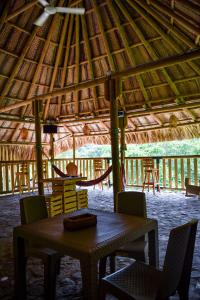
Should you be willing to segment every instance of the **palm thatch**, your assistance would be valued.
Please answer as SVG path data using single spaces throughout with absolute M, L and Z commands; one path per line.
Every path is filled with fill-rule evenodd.
M 126 130 L 126 143 L 140 143 L 193 138 L 200 137 L 200 4 L 198 0 L 87 0 L 51 1 L 51 5 L 67 7 L 84 7 L 86 11 L 84 15 L 63 14 L 57 13 L 49 17 L 42 28 L 33 24 L 44 9 L 38 0 L 2 0 L 0 4 L 0 131 L 1 158 L 5 159 L 7 154 L 11 157 L 34 158 L 35 131 L 33 101 L 37 98 L 40 102 L 42 123 L 52 122 L 58 125 L 58 134 L 55 134 L 56 152 L 72 148 L 74 135 L 77 147 L 87 143 L 110 144 L 110 104 L 105 95 L 104 83 L 108 74 L 119 75 L 120 79 L 119 110 L 123 110 L 129 118 Z M 25 141 L 21 139 L 20 131 L 24 127 L 28 129 L 28 136 Z M 43 146 L 48 148 L 50 136 L 42 133 Z M 89 135 L 84 134 L 83 130 L 85 123 L 89 128 Z

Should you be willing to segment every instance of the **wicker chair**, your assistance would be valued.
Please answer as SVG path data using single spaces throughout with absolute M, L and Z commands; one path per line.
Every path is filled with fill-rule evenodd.
M 130 214 L 141 217 L 147 217 L 146 206 L 146 198 L 145 193 L 141 192 L 133 191 L 126 192 L 120 192 L 118 195 L 118 213 Z M 133 258 L 140 261 L 147 262 L 148 254 L 147 256 L 148 244 L 144 236 L 136 240 L 128 243 L 123 246 L 110 255 L 109 254 L 110 262 L 110 269 L 111 273 L 115 271 L 115 256 L 124 256 L 128 257 Z M 99 277 L 101 278 L 105 275 L 106 271 L 106 267 L 107 257 L 105 257 L 100 261 L 99 272 Z
M 61 256 L 55 251 L 51 249 L 47 248 L 43 248 L 39 245 L 32 244 L 28 243 L 26 246 L 26 255 L 27 259 L 29 256 L 36 257 L 42 259 L 44 266 L 44 278 L 45 300 L 54 300 L 56 292 L 56 273 L 59 273 L 60 264 L 60 260 Z M 20 207 L 21 221 L 22 225 L 31 223 L 38 220 L 43 219 L 48 217 L 48 214 L 44 196 L 31 196 L 20 199 Z
M 155 268 L 155 267 L 147 265 L 141 262 L 136 262 L 112 274 L 107 276 L 101 280 L 101 292 L 100 299 L 104 300 L 107 293 L 115 295 L 119 299 L 127 300 L 131 299 L 140 300 L 147 299 L 162 300 L 166 300 L 178 290 L 181 299 L 187 299 L 187 291 L 185 291 L 183 285 L 190 275 L 191 270 L 190 268 L 192 261 L 196 229 L 198 221 L 193 219 L 191 222 L 171 230 L 168 243 L 163 269 L 162 271 Z M 190 245 L 190 241 L 194 241 L 192 247 Z M 187 261 L 189 257 L 189 264 Z

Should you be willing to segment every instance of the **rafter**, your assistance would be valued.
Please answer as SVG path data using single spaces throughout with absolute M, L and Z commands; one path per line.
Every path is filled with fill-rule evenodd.
M 57 50 L 55 62 L 53 72 L 51 79 L 51 80 L 49 91 L 51 92 L 53 90 L 57 73 L 58 71 L 58 66 L 61 59 L 61 55 L 63 50 L 63 46 L 66 35 L 67 28 L 69 16 L 70 15 L 66 16 L 65 17 L 61 33 L 59 45 Z M 49 109 L 50 101 L 50 97 L 47 98 L 49 99 L 47 99 L 43 116 L 44 120 L 45 118 L 46 120 L 47 116 Z M 56 26 L 56 22 L 58 22 L 58 17 L 56 21 L 55 19 L 55 23 L 54 26 Z M 62 0 L 61 4 L 61 6 L 63 2 Z
M 168 7 L 160 2 L 159 1 L 159 6 L 158 3 L 155 1 L 149 0 L 149 4 L 156 8 L 156 10 L 160 11 L 163 14 L 168 16 L 169 17 L 173 17 L 176 21 L 178 23 L 182 26 L 189 31 L 194 34 L 195 33 L 196 35 L 200 35 L 200 28 L 194 25 L 184 18 L 179 15 Z
M 121 37 L 127 51 L 128 56 L 131 62 L 132 67 L 133 66 L 136 66 L 135 58 L 134 58 L 132 50 L 129 45 L 128 39 L 127 38 L 126 33 L 123 26 L 121 25 L 119 17 L 114 7 L 111 2 L 111 1 L 108 0 L 107 3 L 110 10 L 113 16 L 113 18 L 115 22 L 116 23 Z M 136 78 L 140 87 L 145 100 L 146 105 L 149 107 L 150 105 L 149 98 L 147 93 L 145 89 L 143 81 L 140 75 L 136 75 Z
M 61 82 L 60 84 L 61 88 L 63 88 L 65 84 L 67 76 L 67 68 L 69 57 L 70 49 L 70 45 L 72 37 L 73 26 L 74 20 L 74 16 L 72 15 L 71 14 L 69 22 L 68 35 L 66 47 L 65 51 L 65 55 L 63 67 L 61 78 Z M 58 98 L 58 103 L 57 116 L 60 116 L 61 112 L 61 106 L 62 96 Z M 65 16 L 68 18 L 69 18 L 69 15 Z
M 164 67 L 167 67 L 185 62 L 191 61 L 200 58 L 200 53 L 199 49 L 179 55 L 177 55 L 158 60 L 158 61 L 149 62 L 145 64 L 143 64 L 120 71 L 118 71 L 112 74 L 113 78 L 123 77 L 127 77 L 145 73 L 151 71 L 160 69 Z M 18 103 L 6 106 L 7 107 L 0 108 L 0 113 L 26 105 L 27 105 L 33 102 L 31 101 L 38 100 L 42 101 L 49 96 L 58 96 L 74 91 L 80 90 L 97 85 L 104 83 L 106 77 L 104 76 L 93 80 L 91 80 L 86 82 L 82 82 L 78 84 L 71 85 L 67 87 L 55 90 L 50 93 L 47 93 L 42 95 L 36 96 L 30 99 L 22 101 L 24 103 Z
M 3 10 L 3 12 L 1 12 L 0 17 L 0 30 L 1 30 L 8 14 L 11 1 L 12 0 L 7 0 L 5 6 Z
M 171 32 L 173 32 L 176 37 L 182 41 L 186 45 L 190 48 L 192 48 L 196 47 L 195 43 L 190 39 L 187 36 L 187 38 L 180 33 L 180 31 L 177 31 L 175 27 L 170 25 L 159 15 L 149 6 L 145 3 L 137 0 L 134 1 L 126 0 L 129 4 L 131 6 L 139 13 L 143 16 L 148 23 L 153 27 L 155 31 L 159 33 L 165 41 L 169 44 L 172 49 L 176 51 L 176 53 L 182 53 L 183 49 L 176 42 L 172 37 L 163 30 L 161 28 L 154 20 L 150 15 L 151 15 L 160 23 Z M 200 67 L 196 64 L 193 62 L 188 62 L 188 63 L 193 70 L 199 75 L 200 75 Z M 138 5 L 136 3 L 137 1 Z
M 96 0 L 93 0 L 94 11 L 95 11 L 97 18 L 99 27 L 101 32 L 104 45 L 108 58 L 109 63 L 111 72 L 116 70 L 115 65 L 113 58 L 111 54 L 110 48 L 106 35 L 103 24 L 100 13 L 99 8 L 98 8 Z
M 9 21 L 15 17 L 29 9 L 35 5 L 39 4 L 38 3 L 38 0 L 33 0 L 32 2 L 25 4 L 10 14 L 8 15 L 7 16 L 4 21 L 5 22 Z
M 88 63 L 90 71 L 92 81 L 95 77 L 94 70 L 92 62 L 91 50 L 90 49 L 89 40 L 88 36 L 86 22 L 84 14 L 81 19 L 82 25 L 83 36 L 84 38 L 86 52 L 88 59 Z M 96 87 L 93 87 L 94 103 L 94 111 L 96 111 L 98 109 L 99 105 L 98 106 L 97 92 Z
M 77 83 L 77 85 L 80 81 L 80 46 L 79 42 L 80 36 L 80 20 L 79 15 L 76 15 L 76 40 L 75 57 L 75 62 L 76 66 L 75 71 L 75 83 Z M 79 101 L 80 91 L 75 91 L 74 94 L 75 101 L 74 106 L 74 112 L 77 117 L 79 114 L 79 105 L 80 105 Z
M 31 46 L 34 39 L 38 30 L 38 27 L 34 27 L 32 33 L 28 39 L 27 43 L 26 44 L 21 53 L 20 57 L 19 57 L 17 62 L 16 63 L 13 67 L 11 74 L 4 87 L 1 93 L 1 98 L 6 96 L 9 91 L 10 88 L 12 83 L 20 68 L 26 55 L 28 51 Z

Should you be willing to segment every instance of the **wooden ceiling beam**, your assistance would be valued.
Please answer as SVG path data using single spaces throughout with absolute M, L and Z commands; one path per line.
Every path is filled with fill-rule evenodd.
M 26 55 L 28 51 L 31 46 L 34 39 L 38 30 L 38 27 L 34 27 L 32 33 L 28 39 L 28 40 L 22 51 L 20 56 L 17 61 L 15 65 L 13 66 L 11 74 L 4 87 L 1 93 L 1 98 L 6 96 L 9 91 L 10 88 L 12 83 L 20 68 Z
M 113 19 L 116 24 L 120 35 L 125 47 L 128 56 L 132 66 L 135 67 L 136 65 L 135 59 L 133 55 L 132 49 L 130 48 L 126 33 L 123 26 L 121 26 L 120 20 L 118 15 L 112 3 L 108 0 L 107 3 L 113 17 Z M 141 89 L 145 102 L 145 104 L 149 107 L 150 105 L 149 98 L 142 79 L 140 75 L 136 75 L 136 78 Z
M 158 3 L 155 1 L 149 0 L 149 5 L 151 5 L 156 8 L 156 10 L 160 11 L 163 14 L 169 17 L 175 18 L 173 19 L 182 26 L 189 31 L 194 34 L 195 33 L 196 35 L 200 35 L 200 27 L 198 27 L 194 25 L 190 22 L 186 20 L 186 19 L 179 15 L 168 7 L 160 2 Z
M 3 10 L 0 14 L 0 30 L 1 30 L 8 14 L 10 5 L 11 4 L 11 0 L 7 0 Z
M 173 32 L 174 35 L 181 41 L 190 48 L 192 48 L 196 47 L 196 44 L 190 39 L 184 35 L 173 26 L 172 25 L 167 23 L 165 19 L 164 19 L 158 14 L 148 5 L 142 1 L 138 1 L 138 0 L 133 1 L 127 0 L 128 3 L 140 14 L 144 17 L 149 24 L 153 27 L 155 31 L 159 33 L 162 37 L 170 46 L 173 49 L 178 53 L 181 53 L 183 50 L 181 46 L 168 34 L 155 22 L 153 18 L 155 18 L 158 22 L 162 24 L 165 28 L 167 28 L 168 32 Z M 196 64 L 193 62 L 188 62 L 188 63 L 193 70 L 199 75 L 200 75 L 200 67 Z M 150 17 L 151 14 L 154 17 Z
M 54 87 L 55 81 L 58 71 L 58 67 L 60 62 L 63 49 L 64 41 L 66 37 L 67 25 L 68 25 L 69 15 L 65 16 L 63 25 L 60 37 L 59 45 L 57 50 L 55 62 L 52 76 L 51 77 L 51 81 L 49 89 L 50 93 L 52 91 Z M 47 117 L 49 109 L 50 101 L 50 97 L 48 97 L 45 107 L 43 117 L 44 120 L 48 118 Z M 56 26 L 56 24 L 58 21 L 58 16 L 57 19 L 55 21 L 54 26 Z M 64 2 L 62 0 L 59 5 L 63 5 Z
M 181 123 L 179 122 L 175 128 L 172 128 L 168 121 L 161 126 L 159 125 L 154 126 L 150 125 L 145 127 L 146 128 L 139 128 L 142 126 L 136 126 L 134 130 L 130 129 L 131 128 L 126 128 L 125 131 L 126 134 L 130 133 L 134 133 L 136 134 L 146 132 L 157 131 L 169 129 L 171 130 L 183 127 L 199 125 L 199 121 L 193 121 L 189 123 Z M 105 131 L 98 132 L 100 131 L 96 132 L 95 131 L 91 132 L 89 136 L 97 136 L 110 135 L 110 133 L 111 132 L 103 130 Z M 75 137 L 85 137 L 85 135 L 81 132 L 79 133 L 74 134 Z
M 175 105 L 168 107 L 166 107 L 152 108 L 145 111 L 146 110 L 140 110 L 142 109 L 130 111 L 126 113 L 128 117 L 142 117 L 152 114 L 156 115 L 157 114 L 168 113 L 172 112 L 179 111 L 185 108 L 190 108 L 192 109 L 199 108 L 200 104 L 200 100 L 196 103 L 187 103 L 180 105 L 173 104 Z M 63 116 L 58 123 L 59 124 L 76 124 L 76 125 L 83 122 L 88 122 L 86 123 L 97 121 L 102 121 L 109 120 L 110 116 L 108 112 L 107 114 L 102 114 L 101 116 L 95 117 L 84 117 L 84 119 L 79 118 L 81 119 L 77 120 L 78 119 L 67 119 L 67 115 L 66 118 L 65 120 Z
M 7 16 L 4 21 L 5 22 L 9 21 L 20 14 L 33 7 L 33 6 L 38 4 L 38 0 L 33 0 L 32 2 L 25 4 L 17 9 L 15 11 L 8 15 Z
M 75 83 L 78 84 L 79 84 L 80 80 L 80 46 L 79 42 L 80 38 L 80 19 L 79 15 L 76 15 L 75 17 L 76 23 L 76 27 L 75 38 L 76 42 L 75 55 L 75 65 L 76 63 L 75 72 Z M 76 90 L 78 91 L 74 91 L 74 93 L 73 93 L 75 101 L 74 106 L 74 110 L 75 116 L 79 116 L 80 104 L 79 102 L 80 90 Z
M 87 55 L 89 68 L 91 76 L 91 79 L 94 80 L 95 78 L 94 70 L 92 62 L 92 58 L 90 46 L 89 41 L 87 30 L 86 20 L 84 14 L 81 18 L 82 26 L 83 35 L 85 43 L 85 50 Z M 91 89 L 93 90 L 94 100 L 93 105 L 94 103 L 94 111 L 96 111 L 99 107 L 99 105 L 97 95 L 97 90 L 95 86 Z M 83 5 L 83 2 L 82 3 Z
M 93 4 L 95 13 L 97 17 L 98 23 L 102 36 L 102 38 L 107 55 L 111 71 L 115 71 L 116 69 L 114 61 L 112 56 L 111 53 L 110 47 L 106 36 L 106 32 L 105 32 L 101 16 L 99 8 L 97 4 L 96 0 L 93 0 Z
M 65 54 L 63 68 L 61 75 L 61 81 L 60 85 L 62 89 L 63 88 L 67 82 L 67 67 L 69 59 L 70 47 L 70 45 L 72 37 L 73 27 L 74 19 L 74 15 L 71 15 L 70 18 L 69 22 L 68 35 L 66 47 L 65 52 Z M 58 105 L 57 112 L 57 116 L 60 116 L 61 112 L 62 98 L 62 94 L 58 99 Z M 68 16 L 69 18 L 69 15 Z
M 160 69 L 164 67 L 170 67 L 168 66 L 179 64 L 200 58 L 200 53 L 199 49 L 195 49 L 195 50 L 178 55 L 173 56 L 139 65 L 135 67 L 131 67 L 121 71 L 118 71 L 112 74 L 112 78 L 125 77 L 133 76 L 137 74 L 141 74 L 152 71 Z M 54 90 L 50 93 L 45 94 L 36 96 L 24 101 L 21 103 L 12 104 L 5 107 L 0 108 L 0 113 L 26 105 L 30 104 L 32 101 L 37 100 L 43 101 L 49 96 L 59 96 L 76 90 L 80 90 L 86 88 L 98 85 L 104 83 L 106 76 L 104 76 L 97 79 L 79 83 L 80 84 L 71 85 L 64 88 Z
M 136 33 L 144 45 L 150 56 L 153 60 L 155 60 L 159 59 L 159 57 L 154 49 L 151 45 L 146 39 L 144 35 L 136 23 L 132 18 L 128 11 L 122 3 L 121 1 L 117 0 L 116 1 L 116 2 L 120 9 L 128 20 L 133 29 Z M 171 78 L 168 71 L 164 68 L 163 67 L 162 72 L 171 89 L 178 98 L 180 94 L 180 93 L 178 89 Z M 152 75 L 156 77 L 156 80 L 158 76 L 152 72 Z
M 11 146 L 15 145 L 26 146 L 35 146 L 35 142 L 23 142 L 25 141 L 21 142 L 6 141 L 4 142 L 5 141 L 0 141 L 0 145 L 10 146 L 11 144 Z M 47 146 L 49 146 L 49 143 L 42 143 L 42 145 Z

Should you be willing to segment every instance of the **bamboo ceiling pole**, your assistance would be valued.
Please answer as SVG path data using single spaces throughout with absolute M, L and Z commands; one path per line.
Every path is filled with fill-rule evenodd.
M 125 173 L 124 175 L 125 165 L 125 152 L 126 148 L 125 137 L 125 117 L 122 117 L 124 118 L 120 118 L 122 119 L 118 121 L 121 122 L 120 131 L 120 146 L 121 162 L 121 191 L 124 191 L 125 189 L 124 179 Z
M 154 1 L 150 1 L 150 4 L 154 6 L 157 10 L 166 15 L 169 17 L 170 17 L 174 18 L 177 22 L 178 23 L 183 26 L 189 31 L 192 33 L 197 33 L 195 34 L 200 35 L 200 28 L 195 25 L 194 25 L 191 23 L 185 18 L 184 18 L 176 13 L 171 9 L 167 7 L 167 6 L 160 3 L 159 4 Z
M 111 128 L 110 132 L 111 136 L 111 143 L 112 163 L 113 185 L 114 205 L 114 209 L 115 213 L 117 211 L 118 193 L 120 190 L 120 174 L 119 157 L 119 153 L 118 132 L 118 102 L 116 98 L 117 98 L 117 90 L 116 88 L 119 83 L 118 80 L 109 78 L 108 81 L 108 85 L 105 85 L 105 88 L 108 88 L 107 95 L 109 95 L 110 105 L 110 112 Z
M 1 11 L 0 22 L 0 30 L 1 30 L 8 14 L 10 5 L 11 4 L 11 0 L 7 0 L 9 1 L 6 1 L 5 5 L 2 12 Z
M 73 161 L 75 164 L 75 160 L 76 154 L 75 156 L 76 152 L 76 146 L 75 139 L 75 135 L 74 134 L 72 135 L 73 141 Z
M 42 152 L 41 133 L 41 119 L 40 114 L 39 101 L 35 100 L 37 101 L 34 101 L 34 105 L 35 121 L 35 128 L 36 146 L 36 164 L 38 184 L 38 193 L 39 195 L 43 195 L 44 193 L 44 188 L 42 180 L 43 180 L 43 171 L 42 156 Z
M 54 170 L 53 170 L 52 166 L 54 162 L 54 138 L 53 133 L 50 133 L 50 153 L 51 167 L 51 175 L 53 179 L 54 177 Z
M 37 4 L 38 2 L 38 0 L 35 0 L 30 3 L 26 3 L 28 4 L 23 5 L 19 8 L 9 15 L 7 15 L 6 19 L 3 21 L 6 22 L 10 20 L 20 14 L 29 9 L 33 6 Z
M 172 65 L 176 65 L 181 63 L 186 62 L 200 58 L 200 49 L 195 49 L 195 50 L 181 54 L 169 57 L 155 61 L 139 65 L 135 67 L 128 68 L 124 70 L 116 72 L 112 74 L 112 78 L 123 77 L 128 77 L 132 75 L 141 74 L 151 71 L 163 68 L 164 67 L 168 67 Z M 32 99 L 25 100 L 20 103 L 9 105 L 0 109 L 0 113 L 3 112 L 30 104 L 32 101 L 37 100 L 41 101 L 45 100 L 49 96 L 58 96 L 63 95 L 70 92 L 79 90 L 97 85 L 104 83 L 106 77 L 104 76 L 94 80 L 86 81 L 88 82 L 83 82 L 60 89 L 58 89 L 48 93 L 31 98 Z

